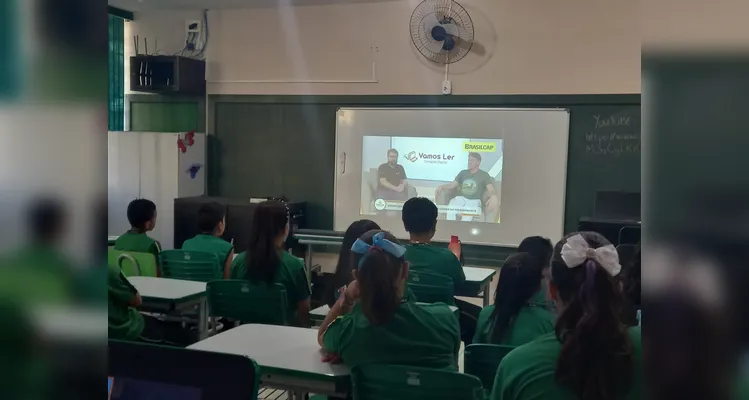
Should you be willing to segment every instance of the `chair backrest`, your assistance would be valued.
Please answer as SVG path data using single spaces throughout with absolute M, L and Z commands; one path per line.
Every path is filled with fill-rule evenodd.
M 625 267 L 629 267 L 634 260 L 638 249 L 638 246 L 634 244 L 621 244 L 616 247 L 619 258 L 620 264 Z
M 216 280 L 207 283 L 207 298 L 212 317 L 223 317 L 239 321 L 243 323 L 257 323 L 277 325 L 289 325 L 288 315 L 287 296 L 283 285 L 279 284 L 268 285 L 263 283 L 255 284 L 245 280 Z
M 108 264 L 119 267 L 122 272 L 125 276 L 142 276 L 157 277 L 157 264 L 156 257 L 150 253 L 144 253 L 124 251 L 109 249 L 108 252 Z
M 454 284 L 452 278 L 447 276 L 431 272 L 425 271 L 418 267 L 409 269 L 408 286 L 411 290 L 419 302 L 428 303 L 442 302 L 450 305 L 454 305 Z
M 453 372 L 425 368 L 390 365 L 367 365 L 353 368 L 351 372 L 354 400 L 378 400 L 383 399 L 396 400 L 400 399 L 419 400 L 478 400 L 484 398 L 481 381 L 474 376 Z
M 502 359 L 516 347 L 503 345 L 485 344 L 473 344 L 466 346 L 464 354 L 464 372 L 480 379 L 485 390 L 490 391 L 492 389 L 497 370 Z
M 195 281 L 206 282 L 222 278 L 222 270 L 219 264 L 219 260 L 215 253 L 202 251 L 188 250 L 166 250 L 161 252 L 159 257 L 164 277 L 168 278 Z

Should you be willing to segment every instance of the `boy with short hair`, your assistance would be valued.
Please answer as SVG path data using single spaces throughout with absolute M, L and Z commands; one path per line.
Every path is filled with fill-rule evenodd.
M 404 257 L 410 263 L 413 270 L 421 268 L 428 271 L 451 277 L 456 290 L 464 284 L 466 279 L 461 263 L 458 257 L 459 248 L 449 249 L 432 245 L 431 240 L 435 234 L 438 215 L 438 207 L 427 198 L 419 197 L 408 199 L 404 205 L 402 211 L 402 219 L 406 230 L 410 236 Z M 455 303 L 460 311 L 459 321 L 461 332 L 461 338 L 466 345 L 471 344 L 475 333 L 477 321 L 481 308 L 472 304 L 455 298 Z
M 411 266 L 416 269 L 423 267 L 430 272 L 441 274 L 452 278 L 456 289 L 465 282 L 465 275 L 459 259 L 451 250 L 432 245 L 431 240 L 435 234 L 438 214 L 437 206 L 427 198 L 416 197 L 408 200 L 404 205 L 402 211 L 402 219 L 406 230 L 409 234 L 410 238 L 405 255 L 406 260 L 410 262 Z
M 224 279 L 228 279 L 234 253 L 233 245 L 221 238 L 225 230 L 225 220 L 226 212 L 225 207 L 216 202 L 202 204 L 198 211 L 198 225 L 201 233 L 192 238 L 185 241 L 182 246 L 182 250 L 192 250 L 209 252 L 216 254 L 219 261 L 219 267 L 222 267 Z
M 115 250 L 147 253 L 151 253 L 158 258 L 161 251 L 161 247 L 158 241 L 148 236 L 147 232 L 154 229 L 157 215 L 156 210 L 156 206 L 152 201 L 145 199 L 135 199 L 129 203 L 127 210 L 127 217 L 132 228 L 116 239 L 114 247 Z

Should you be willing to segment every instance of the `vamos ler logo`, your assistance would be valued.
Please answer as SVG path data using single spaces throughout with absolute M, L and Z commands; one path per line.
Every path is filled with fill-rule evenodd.
M 405 159 L 413 163 L 417 162 L 418 160 L 422 160 L 426 163 L 444 164 L 455 159 L 455 155 L 441 153 L 437 154 L 412 151 L 404 155 Z

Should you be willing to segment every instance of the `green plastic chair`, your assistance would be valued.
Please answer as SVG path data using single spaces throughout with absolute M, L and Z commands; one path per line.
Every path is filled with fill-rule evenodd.
M 122 271 L 125 276 L 141 276 L 156 277 L 158 276 L 157 271 L 158 271 L 156 258 L 152 253 L 144 253 L 124 251 L 109 249 L 108 252 L 108 264 L 116 266 Z
M 353 368 L 351 372 L 354 400 L 379 400 L 383 399 L 394 400 L 483 400 L 484 396 L 481 381 L 473 376 L 454 372 L 424 368 L 392 365 L 367 365 Z
M 452 278 L 447 276 L 431 272 L 409 269 L 408 287 L 413 293 L 419 302 L 430 303 L 442 302 L 449 305 L 455 305 L 454 298 L 454 284 Z
M 216 324 L 215 318 L 222 317 L 237 321 L 241 323 L 255 323 L 277 325 L 289 325 L 288 317 L 287 296 L 284 286 L 280 284 L 267 285 L 263 283 L 254 284 L 246 280 L 216 280 L 207 283 L 207 299 L 211 311 L 212 327 L 212 333 L 215 333 Z
M 219 265 L 219 261 L 217 255 L 211 252 L 188 250 L 165 250 L 160 253 L 160 262 L 164 277 L 168 278 L 195 281 L 204 282 L 208 282 L 222 278 L 222 269 Z
M 511 351 L 515 348 L 514 346 L 487 344 L 473 344 L 466 346 L 464 353 L 464 372 L 480 379 L 484 388 L 488 393 L 492 390 L 497 370 L 502 359 Z

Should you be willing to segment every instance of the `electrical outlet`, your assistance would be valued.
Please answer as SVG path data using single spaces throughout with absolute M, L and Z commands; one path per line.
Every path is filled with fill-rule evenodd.
M 452 91 L 451 82 L 450 80 L 447 80 L 443 81 L 442 89 L 442 93 L 443 95 L 447 95 L 451 94 Z
M 199 34 L 202 30 L 202 21 L 198 20 L 187 20 L 185 25 L 187 34 L 192 34 L 190 33 Z

